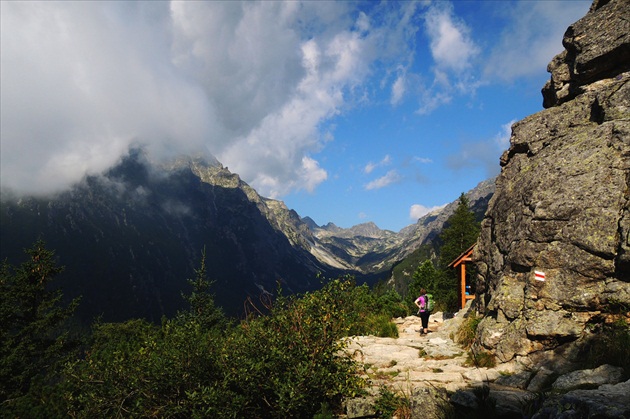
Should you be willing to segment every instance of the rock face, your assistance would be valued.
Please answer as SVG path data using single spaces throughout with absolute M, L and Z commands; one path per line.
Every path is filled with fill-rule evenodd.
M 501 158 L 502 171 L 496 182 L 496 191 L 489 204 L 474 257 L 478 271 L 477 302 L 485 317 L 478 329 L 480 345 L 494 352 L 502 362 L 537 353 L 547 360 L 574 360 L 580 346 L 588 337 L 593 325 L 603 322 L 607 313 L 618 312 L 617 308 L 630 306 L 630 69 L 630 3 L 626 0 L 601 1 L 594 3 L 587 15 L 567 29 L 563 42 L 566 50 L 554 58 L 548 68 L 552 78 L 543 89 L 544 105 L 548 108 L 517 123 L 512 128 L 511 145 Z M 536 280 L 536 271 L 545 273 L 544 281 Z

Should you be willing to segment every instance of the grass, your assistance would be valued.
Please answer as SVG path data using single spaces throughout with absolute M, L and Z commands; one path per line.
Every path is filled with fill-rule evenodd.
M 480 368 L 492 368 L 496 366 L 496 359 L 495 355 L 489 352 L 481 351 L 473 351 L 469 351 L 465 365 L 472 366 Z
M 394 391 L 386 386 L 382 386 L 379 390 L 379 395 L 374 404 L 374 408 L 379 418 L 387 418 L 410 419 L 412 414 L 411 409 L 411 397 L 402 391 Z
M 475 313 L 471 313 L 462 323 L 461 325 L 454 335 L 453 340 L 457 343 L 461 344 L 465 349 L 469 349 L 475 341 L 477 328 L 482 317 L 478 317 Z

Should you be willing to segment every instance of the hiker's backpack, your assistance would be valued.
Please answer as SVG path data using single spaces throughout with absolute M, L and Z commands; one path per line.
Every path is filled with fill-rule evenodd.
M 433 311 L 434 305 L 434 300 L 432 294 L 428 293 L 426 294 L 425 295 L 425 310 L 431 312 L 429 311 Z

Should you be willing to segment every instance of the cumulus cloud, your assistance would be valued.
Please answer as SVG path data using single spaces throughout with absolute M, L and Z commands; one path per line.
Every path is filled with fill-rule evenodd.
M 506 10 L 505 17 L 509 23 L 505 25 L 507 29 L 500 35 L 500 39 L 486 63 L 485 73 L 490 76 L 509 81 L 522 76 L 529 76 L 546 67 L 550 60 L 564 49 L 561 42 L 566 28 L 585 15 L 592 3 L 590 0 L 565 2 L 538 1 L 534 2 L 521 0 L 515 3 L 510 3 L 511 7 Z
M 420 115 L 426 115 L 438 108 L 451 102 L 456 95 L 473 95 L 481 84 L 469 70 L 472 66 L 475 58 L 480 54 L 480 49 L 474 41 L 470 30 L 464 21 L 456 17 L 452 5 L 446 2 L 438 2 L 430 5 L 424 17 L 426 33 L 430 41 L 430 49 L 434 64 L 432 71 L 433 75 L 432 82 L 421 86 L 419 95 L 420 105 L 416 112 Z
M 438 206 L 429 207 L 419 204 L 415 204 L 410 207 L 409 216 L 410 220 L 416 221 L 420 218 L 434 211 L 444 208 L 446 204 Z
M 453 7 L 448 3 L 438 3 L 429 9 L 425 17 L 427 33 L 430 39 L 430 46 L 432 55 L 438 68 L 460 72 L 468 69 L 471 65 L 471 59 L 479 53 L 479 49 L 470 37 L 470 31 L 464 22 L 456 18 L 453 14 Z
M 153 160 L 201 151 L 210 152 L 266 196 L 279 196 L 298 189 L 313 190 L 328 177 L 325 169 L 315 157 L 330 138 L 330 133 L 321 130 L 324 123 L 353 105 L 354 95 L 364 97 L 363 87 L 377 61 L 390 60 L 394 69 L 409 55 L 409 40 L 418 26 L 410 23 L 417 7 L 412 3 L 393 8 L 380 4 L 371 9 L 379 18 L 357 11 L 349 2 L 48 2 L 3 2 L 1 18 L 2 87 L 1 94 L 2 109 L 0 169 L 2 186 L 30 193 L 43 193 L 63 189 L 89 173 L 98 173 L 114 164 L 134 144 L 144 145 Z
M 395 170 L 389 170 L 385 175 L 374 180 L 370 182 L 365 185 L 365 189 L 368 190 L 380 189 L 389 185 L 400 182 L 402 180 L 402 176 Z

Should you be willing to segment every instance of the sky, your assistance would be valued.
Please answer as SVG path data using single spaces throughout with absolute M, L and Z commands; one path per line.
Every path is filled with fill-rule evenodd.
M 322 225 L 331 222 L 345 228 L 371 221 L 383 229 L 398 231 L 428 212 L 456 200 L 463 193 L 500 172 L 499 157 L 508 147 L 511 124 L 543 109 L 540 90 L 549 77 L 545 67 L 562 49 L 562 36 L 569 25 L 585 15 L 592 2 L 575 0 L 367 2 L 335 1 L 240 2 L 0 1 L 0 187 L 21 194 L 50 195 L 66 189 L 86 176 L 99 174 L 119 161 L 131 147 L 142 146 L 155 162 L 198 153 L 211 154 L 265 197 L 283 200 L 288 207 Z

